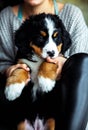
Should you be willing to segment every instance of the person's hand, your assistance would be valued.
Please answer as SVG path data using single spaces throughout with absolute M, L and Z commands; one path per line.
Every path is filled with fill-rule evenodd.
M 15 64 L 17 65 L 13 65 L 8 68 L 5 73 L 6 73 L 6 76 L 9 77 L 12 73 L 13 71 L 19 68 L 22 68 L 27 71 L 30 71 L 29 67 L 25 64 Z
M 5 73 L 6 75 L 6 77 L 10 77 L 13 71 L 19 68 L 22 68 L 27 71 L 30 71 L 30 68 L 25 64 L 15 64 L 17 65 L 13 65 L 8 68 Z M 28 73 L 28 81 L 27 79 L 26 84 L 30 81 L 30 73 Z
M 49 62 L 53 62 L 52 63 L 58 64 L 57 75 L 59 76 L 57 78 L 59 79 L 61 75 L 62 68 L 64 64 L 67 59 L 66 58 L 62 56 L 59 56 L 53 59 L 49 57 L 48 56 L 46 60 Z

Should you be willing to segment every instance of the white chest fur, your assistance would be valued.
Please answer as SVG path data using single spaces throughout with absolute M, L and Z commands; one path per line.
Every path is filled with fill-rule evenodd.
M 33 100 L 37 99 L 36 98 L 36 93 L 37 91 L 48 92 L 52 90 L 55 85 L 55 80 L 53 80 L 47 77 L 42 76 L 44 75 L 39 76 L 41 75 L 38 75 L 39 68 L 41 64 L 43 61 L 44 60 L 39 57 L 36 57 L 36 60 L 37 62 L 30 61 L 26 59 L 20 59 L 24 62 L 22 63 L 26 63 L 30 68 L 31 70 L 31 80 L 34 84 L 32 92 Z

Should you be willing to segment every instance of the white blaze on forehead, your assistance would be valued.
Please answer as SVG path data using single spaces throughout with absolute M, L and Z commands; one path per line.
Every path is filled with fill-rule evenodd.
M 46 18 L 45 20 L 47 25 L 48 31 L 50 35 L 51 37 L 55 29 L 54 22 L 50 19 Z
M 49 38 L 48 39 L 48 43 L 44 46 L 42 55 L 45 59 L 48 55 L 47 52 L 50 51 L 54 51 L 55 53 L 54 57 L 57 57 L 58 55 L 58 50 L 56 44 L 53 40 L 52 36 L 54 32 L 55 28 L 54 23 L 51 19 L 46 18 L 45 20 L 47 29 L 48 29 Z

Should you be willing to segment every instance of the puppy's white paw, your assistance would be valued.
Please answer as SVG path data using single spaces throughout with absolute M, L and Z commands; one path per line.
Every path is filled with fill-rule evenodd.
M 39 86 L 42 91 L 45 92 L 51 91 L 54 87 L 56 82 L 54 81 L 56 80 L 52 80 L 48 78 L 45 78 L 41 76 L 39 76 L 38 79 Z
M 20 96 L 25 85 L 25 82 L 21 82 L 23 83 L 17 83 L 11 84 L 8 86 L 6 86 L 5 90 L 5 94 L 6 98 L 10 101 L 14 100 Z

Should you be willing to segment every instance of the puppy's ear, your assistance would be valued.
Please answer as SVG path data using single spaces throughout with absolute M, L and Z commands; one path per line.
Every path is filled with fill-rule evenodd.
M 66 50 L 70 47 L 72 43 L 70 34 L 68 33 L 62 21 L 60 20 L 59 19 L 59 24 L 61 28 L 61 36 L 62 42 L 63 44 L 61 53 L 64 54 Z
M 30 44 L 31 33 L 29 32 L 31 32 L 29 26 L 30 26 L 29 23 L 29 19 L 28 19 L 23 23 L 22 24 L 19 28 L 15 33 L 15 44 L 18 49 L 17 53 L 17 57 L 21 58 L 18 56 L 23 56 L 29 52 L 30 48 L 29 44 Z
M 19 28 L 15 33 L 15 45 L 19 48 L 23 46 L 24 44 L 24 47 L 26 43 L 28 38 L 27 35 L 28 35 L 27 30 L 29 29 L 26 29 L 28 26 L 27 22 L 28 23 L 26 20 Z

